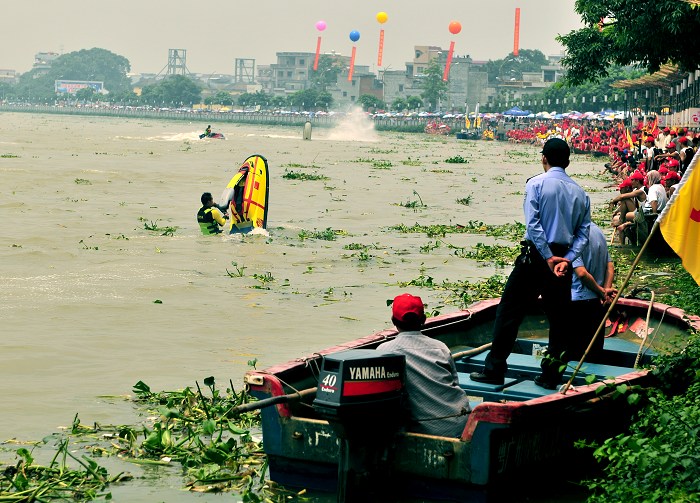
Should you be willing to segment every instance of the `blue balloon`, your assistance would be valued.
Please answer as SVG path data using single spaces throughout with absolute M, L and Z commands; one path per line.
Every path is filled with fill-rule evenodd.
M 360 39 L 360 35 L 359 31 L 354 30 L 350 32 L 349 37 L 351 41 L 356 42 Z

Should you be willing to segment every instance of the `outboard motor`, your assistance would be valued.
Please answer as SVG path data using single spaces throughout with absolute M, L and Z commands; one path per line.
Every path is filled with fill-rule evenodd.
M 314 410 L 330 423 L 340 440 L 337 499 L 341 503 L 347 501 L 370 501 L 367 497 L 373 486 L 371 478 L 381 471 L 376 468 L 385 455 L 394 433 L 400 428 L 404 418 L 403 410 L 405 367 L 405 356 L 368 349 L 356 349 L 329 355 L 324 358 L 315 399 L 313 403 Z

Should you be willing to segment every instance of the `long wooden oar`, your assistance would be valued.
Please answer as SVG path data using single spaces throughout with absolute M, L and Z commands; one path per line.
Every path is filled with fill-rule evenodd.
M 288 403 L 298 401 L 307 396 L 313 395 L 317 392 L 317 387 L 313 387 L 288 394 L 275 396 L 254 402 L 247 403 L 235 406 L 228 410 L 226 414 L 233 413 L 238 414 L 255 410 L 282 403 Z

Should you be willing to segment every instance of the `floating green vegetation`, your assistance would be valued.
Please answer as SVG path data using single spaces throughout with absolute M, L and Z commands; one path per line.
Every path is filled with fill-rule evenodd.
M 370 150 L 369 148 L 369 153 L 380 154 L 391 154 L 396 153 L 399 151 L 392 149 L 385 149 L 371 148 Z
M 605 172 L 593 171 L 594 172 L 579 173 L 575 173 L 571 174 L 571 178 L 588 179 L 592 179 L 600 181 L 610 185 L 610 178 L 609 173 Z
M 420 273 L 418 277 L 405 282 L 399 282 L 398 285 L 402 287 L 415 286 L 413 287 L 425 288 L 447 292 L 444 300 L 446 304 L 458 305 L 463 308 L 468 306 L 477 301 L 500 297 L 505 286 L 506 277 L 501 275 L 494 275 L 486 279 L 472 282 L 468 281 L 451 281 L 447 279 L 437 283 L 434 278 L 425 274 L 425 268 L 421 266 Z
M 420 195 L 414 189 L 413 194 L 417 196 L 419 200 L 410 200 L 404 203 L 396 203 L 397 205 L 416 210 L 426 208 L 428 206 L 424 204 Z
M 409 166 L 419 166 L 423 163 L 418 159 L 414 160 L 409 157 L 407 160 L 402 160 L 400 161 L 402 165 Z
M 92 459 L 114 457 L 126 462 L 146 466 L 182 466 L 183 487 L 192 492 L 229 492 L 237 494 L 240 501 L 281 503 L 301 496 L 266 480 L 267 462 L 260 442 L 252 439 L 251 428 L 260 429 L 260 418 L 252 397 L 244 391 L 236 392 L 232 384 L 224 391 L 218 389 L 213 377 L 204 378 L 205 391 L 196 383 L 196 389 L 154 392 L 142 380 L 134 385 L 134 404 L 150 416 L 143 425 L 82 425 L 76 414 L 71 428 L 57 437 L 56 454 L 47 466 L 37 465 L 27 447 L 22 447 L 15 452 L 19 460 L 15 465 L 0 465 L 0 502 L 86 501 L 101 498 L 109 500 L 113 497 L 107 490 L 110 484 L 126 483 L 134 477 L 126 472 L 112 475 Z M 79 456 L 74 454 L 78 448 L 89 454 Z M 47 443 L 55 436 L 48 436 L 42 442 Z M 77 463 L 78 468 L 71 467 L 68 463 Z M 255 366 L 255 359 L 248 364 Z
M 453 247 L 455 255 L 462 258 L 472 259 L 481 262 L 485 262 L 492 263 L 500 267 L 508 265 L 512 265 L 520 250 L 519 246 L 487 245 L 478 242 L 471 250 L 466 250 L 465 248 Z
M 390 169 L 393 165 L 394 164 L 390 161 L 382 160 L 379 160 L 372 162 L 372 167 L 376 169 Z
M 79 178 L 77 178 L 73 181 L 77 184 L 84 185 L 90 185 L 92 184 L 90 180 Z
M 257 280 L 260 283 L 250 287 L 254 289 L 259 289 L 268 290 L 271 288 L 267 284 L 275 281 L 275 279 L 270 272 L 266 272 L 262 274 L 253 273 L 253 278 Z
M 81 244 L 83 249 L 88 250 L 93 250 L 98 251 L 99 249 L 99 247 L 97 246 L 93 246 L 89 245 L 86 243 L 81 239 L 79 242 L 79 244 Z
M 313 164 L 308 165 L 304 164 L 294 163 L 288 163 L 281 166 L 284 167 L 294 168 L 307 169 L 320 169 L 320 166 Z
M 329 227 L 324 230 L 319 231 L 315 229 L 312 231 L 307 230 L 303 230 L 299 232 L 298 237 L 303 241 L 307 239 L 314 239 L 321 240 L 332 241 L 336 239 L 338 235 L 346 234 L 346 232 L 341 230 L 334 230 Z
M 485 235 L 504 238 L 513 241 L 520 241 L 524 235 L 525 231 L 525 225 L 518 222 L 500 225 L 487 225 L 480 221 L 470 221 L 465 225 L 458 224 L 450 225 L 439 224 L 431 225 L 422 225 L 417 223 L 412 226 L 407 226 L 404 224 L 399 224 L 391 227 L 388 229 L 404 233 L 424 233 L 429 237 L 443 237 L 451 233 L 485 234 Z
M 111 499 L 111 493 L 105 491 L 110 484 L 129 480 L 133 477 L 128 474 L 109 475 L 106 469 L 87 456 L 76 457 L 72 452 L 68 438 L 60 438 L 56 445 L 56 454 L 47 466 L 36 464 L 31 452 L 25 448 L 20 448 L 15 452 L 19 460 L 16 464 L 4 467 L 0 481 L 0 502 L 45 502 L 50 500 L 71 501 L 90 501 L 99 498 Z M 77 467 L 69 466 L 72 461 Z
M 506 180 L 504 176 L 499 176 L 501 175 L 494 177 L 493 179 L 497 184 L 501 184 L 505 182 Z
M 7 153 L 0 155 L 0 158 L 19 158 L 20 156 L 18 155 Z
M 465 163 L 469 163 L 469 160 L 459 155 L 458 155 L 451 157 L 447 158 L 444 162 L 449 163 L 461 164 Z
M 470 195 L 464 198 L 457 199 L 456 202 L 459 204 L 467 206 L 470 205 L 470 204 L 472 200 L 472 195 Z
M 233 265 L 234 270 L 233 272 L 228 270 L 228 268 L 227 267 L 226 271 L 229 277 L 243 277 L 246 266 L 244 265 L 239 266 L 237 262 L 233 261 L 231 263 L 232 267 Z
M 323 175 L 291 171 L 284 170 L 286 172 L 281 177 L 285 179 L 296 180 L 300 180 L 304 181 L 309 180 L 328 180 L 329 178 Z
M 534 157 L 534 154 L 531 152 L 512 150 L 506 152 L 507 156 L 510 157 Z
M 160 227 L 158 224 L 158 220 L 153 221 L 149 221 L 143 217 L 139 217 L 139 219 L 143 224 L 145 230 L 156 232 L 160 232 L 164 236 L 173 236 L 177 229 L 177 226 L 170 226 Z

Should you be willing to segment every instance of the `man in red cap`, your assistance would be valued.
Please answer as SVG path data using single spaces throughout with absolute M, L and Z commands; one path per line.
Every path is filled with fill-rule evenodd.
M 620 245 L 625 243 L 624 232 L 627 215 L 629 213 L 633 213 L 637 208 L 635 199 L 625 198 L 621 198 L 617 203 L 617 205 L 613 211 L 611 223 L 615 230 L 615 239 Z M 629 194 L 633 189 L 630 178 L 626 178 L 618 187 L 620 195 Z M 612 201 L 611 206 L 614 204 Z
M 680 155 L 676 149 L 676 145 L 674 142 L 670 142 L 666 147 L 666 152 L 662 154 L 657 155 L 656 154 L 654 158 L 655 162 L 655 169 L 657 169 L 661 161 L 671 158 L 675 159 L 680 160 Z
M 611 200 L 610 204 L 614 205 L 627 200 L 632 201 L 633 205 L 628 206 L 623 223 L 617 227 L 617 231 L 624 234 L 633 244 L 638 244 L 639 237 L 643 237 L 645 233 L 646 222 L 643 217 L 643 212 L 638 211 L 645 201 L 647 197 L 644 188 L 645 177 L 640 171 L 636 171 L 628 178 L 632 187 L 631 191 L 620 194 Z
M 460 388 L 454 360 L 448 347 L 442 342 L 422 334 L 421 329 L 426 319 L 423 303 L 420 297 L 405 293 L 394 298 L 392 305 L 392 322 L 398 330 L 398 335 L 392 340 L 379 345 L 378 350 L 405 355 L 406 359 L 406 386 L 408 401 L 408 430 L 426 434 L 453 437 L 461 436 L 471 410 L 466 393 Z
M 670 171 L 661 181 L 665 188 L 667 194 L 667 198 L 670 199 L 676 189 L 676 185 L 680 182 L 680 176 L 677 172 Z

